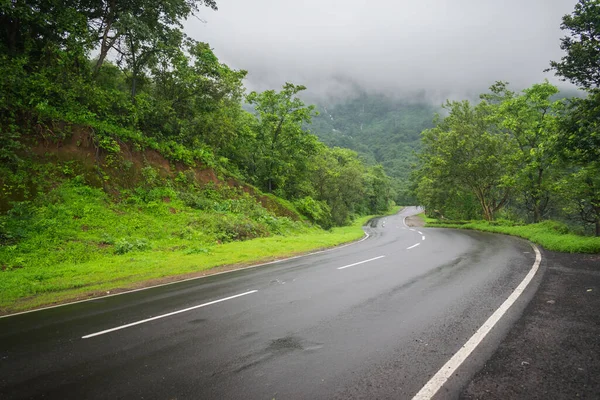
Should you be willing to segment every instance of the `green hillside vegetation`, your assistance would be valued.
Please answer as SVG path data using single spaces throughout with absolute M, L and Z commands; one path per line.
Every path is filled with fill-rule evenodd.
M 172 276 L 189 277 L 217 266 L 244 265 L 290 256 L 355 240 L 363 236 L 362 225 L 368 217 L 358 218 L 353 225 L 326 231 L 302 221 L 270 212 L 246 192 L 238 188 L 210 185 L 194 190 L 176 185 L 122 191 L 120 202 L 115 202 L 102 189 L 90 187 L 77 178 L 64 183 L 41 198 L 16 205 L 2 221 L 4 232 L 3 245 L 0 249 L 0 263 L 3 269 L 0 284 L 0 312 L 12 312 L 64 300 L 83 298 L 125 288 L 134 288 Z
M 413 187 L 421 204 L 425 206 L 429 217 L 435 217 L 438 224 L 514 234 L 528 238 L 553 250 L 575 252 L 600 252 L 600 138 L 598 127 L 598 113 L 600 102 L 600 80 L 598 74 L 600 55 L 597 44 L 600 39 L 600 8 L 595 1 L 580 0 L 572 14 L 564 16 L 561 28 L 568 32 L 561 45 L 566 54 L 559 62 L 551 62 L 551 67 L 557 74 L 580 87 L 585 95 L 571 98 L 560 96 L 557 88 L 546 81 L 517 92 L 510 90 L 507 82 L 497 82 L 474 104 L 468 101 L 448 101 L 445 106 L 447 114 L 445 118 L 438 117 L 434 127 L 422 133 L 423 149 L 419 156 L 419 166 L 413 175 Z M 455 222 L 483 218 L 486 222 Z
M 312 129 L 319 138 L 329 145 L 353 149 L 369 164 L 380 164 L 392 179 L 397 204 L 414 204 L 415 198 L 409 188 L 409 179 L 412 168 L 417 161 L 416 153 L 421 149 L 420 132 L 433 126 L 433 118 L 438 108 L 425 103 L 413 103 L 381 95 L 368 95 L 364 93 L 351 99 L 331 105 L 318 105 L 319 115 L 313 119 Z
M 428 216 L 436 218 L 430 225 L 468 228 L 513 234 L 530 239 L 552 250 L 575 252 L 600 252 L 600 238 L 585 238 L 589 233 L 600 237 L 600 170 L 597 160 L 582 160 L 576 150 L 565 142 L 570 134 L 565 125 L 572 118 L 573 106 L 579 100 L 552 100 L 558 89 L 547 82 L 535 85 L 519 93 L 510 91 L 506 83 L 498 82 L 474 105 L 467 101 L 447 102 L 448 117 L 437 119 L 436 127 L 422 132 L 423 150 L 420 156 L 420 165 L 413 175 L 414 188 L 420 203 L 426 207 Z M 486 222 L 472 221 L 482 217 Z
M 287 83 L 280 90 L 246 93 L 242 82 L 247 71 L 235 70 L 220 62 L 208 45 L 185 36 L 180 23 L 203 6 L 217 8 L 214 0 L 120 3 L 28 0 L 0 3 L 0 73 L 4 78 L 0 83 L 0 306 L 7 310 L 42 304 L 100 288 L 105 289 L 175 274 L 185 274 L 224 264 L 254 261 L 344 242 L 362 236 L 361 229 L 340 230 L 335 228 L 355 224 L 361 216 L 387 212 L 394 203 L 391 182 L 381 166 L 364 163 L 353 150 L 328 147 L 309 131 L 316 107 L 304 104 L 297 95 L 306 87 Z M 243 109 L 249 103 L 252 113 Z

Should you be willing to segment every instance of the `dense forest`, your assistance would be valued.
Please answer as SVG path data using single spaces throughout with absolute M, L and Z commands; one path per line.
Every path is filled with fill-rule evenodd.
M 418 168 L 413 175 L 413 186 L 419 200 L 428 210 L 429 214 L 445 219 L 458 220 L 484 218 L 488 221 L 504 219 L 512 223 L 535 223 L 549 219 L 561 220 L 582 233 L 587 232 L 600 236 L 600 138 L 598 127 L 600 104 L 600 50 L 597 44 L 600 40 L 600 4 L 594 1 L 580 0 L 572 14 L 564 16 L 561 28 L 569 33 L 561 42 L 561 48 L 567 52 L 561 60 L 551 62 L 550 67 L 559 76 L 575 84 L 584 92 L 585 96 L 566 99 L 557 99 L 558 88 L 545 81 L 521 91 L 512 91 L 506 82 L 495 82 L 476 104 L 468 101 L 448 101 L 445 106 L 446 117 L 438 117 L 434 127 L 423 132 L 423 147 Z
M 8 201 L 34 199 L 37 193 L 45 193 L 57 184 L 36 172 L 30 150 L 40 141 L 59 143 L 79 127 L 85 127 L 102 160 L 98 168 L 117 165 L 126 146 L 155 150 L 172 162 L 192 167 L 203 166 L 214 170 L 225 178 L 231 177 L 291 202 L 299 212 L 325 228 L 347 224 L 357 215 L 380 212 L 389 208 L 393 198 L 390 180 L 379 165 L 363 162 L 353 150 L 326 147 L 310 131 L 310 122 L 316 114 L 315 107 L 304 104 L 297 95 L 306 87 L 289 83 L 279 90 L 247 93 L 242 83 L 247 71 L 233 69 L 220 62 L 208 44 L 193 40 L 183 32 L 181 22 L 205 6 L 217 9 L 214 0 L 170 0 L 163 2 L 64 1 L 27 0 L 1 3 L 0 8 L 0 72 L 3 77 L 0 89 L 0 167 L 4 209 L 12 208 Z M 107 173 L 100 182 L 107 193 L 118 191 Z M 245 111 L 248 103 L 253 112 Z
M 416 153 L 421 149 L 420 133 L 425 129 L 433 127 L 433 117 L 438 108 L 426 103 L 413 103 L 403 100 L 381 95 L 362 93 L 343 102 L 318 105 L 319 116 L 313 118 L 312 129 L 319 138 L 330 146 L 337 146 L 355 150 L 368 164 L 380 164 L 392 180 L 397 204 L 414 204 L 416 200 L 409 188 L 409 179 L 412 167 L 417 161 Z

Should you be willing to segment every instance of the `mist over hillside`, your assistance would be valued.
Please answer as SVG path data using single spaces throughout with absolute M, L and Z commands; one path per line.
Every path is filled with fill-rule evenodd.
M 385 170 L 394 180 L 394 187 L 397 193 L 396 202 L 406 203 L 412 200 L 408 192 L 408 180 L 411 170 L 411 165 L 416 162 L 416 153 L 421 148 L 420 137 L 421 131 L 432 127 L 434 115 L 442 109 L 425 102 L 409 102 L 382 95 L 364 93 L 355 97 L 335 103 L 319 103 L 317 107 L 320 114 L 314 119 L 310 130 L 328 145 L 347 148 L 357 151 L 368 163 L 381 164 Z

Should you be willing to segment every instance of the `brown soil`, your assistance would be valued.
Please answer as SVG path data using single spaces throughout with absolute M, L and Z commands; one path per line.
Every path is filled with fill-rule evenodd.
M 424 227 L 425 223 L 423 219 L 419 216 L 414 215 L 416 216 L 411 216 L 407 217 L 405 221 L 407 226 L 412 227 Z
M 38 128 L 38 138 L 30 138 L 32 142 L 27 144 L 32 156 L 40 163 L 51 163 L 75 161 L 74 167 L 76 175 L 83 175 L 89 184 L 96 187 L 100 187 L 118 198 L 121 188 L 132 188 L 144 183 L 142 172 L 143 168 L 149 166 L 155 169 L 161 178 L 172 178 L 179 172 L 190 174 L 201 187 L 207 184 L 225 185 L 238 188 L 253 196 L 268 210 L 278 216 L 285 216 L 296 220 L 300 219 L 299 215 L 268 196 L 263 195 L 254 188 L 232 178 L 221 180 L 214 171 L 201 165 L 193 167 L 178 162 L 172 163 L 158 152 L 151 149 L 142 149 L 129 143 L 119 142 L 121 150 L 119 154 L 110 154 L 97 147 L 92 129 L 86 127 L 61 123 L 54 123 L 50 128 Z M 0 204 L 0 211 L 6 211 L 10 206 L 10 200 L 19 201 L 25 198 L 8 199 Z M 16 196 L 24 197 L 21 193 L 16 193 Z M 108 176 L 109 180 L 105 182 L 104 176 Z

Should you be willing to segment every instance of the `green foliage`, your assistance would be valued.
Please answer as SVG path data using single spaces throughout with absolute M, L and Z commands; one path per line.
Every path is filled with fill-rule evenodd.
M 408 102 L 381 95 L 361 94 L 353 98 L 331 105 L 323 104 L 319 106 L 319 115 L 313 119 L 312 129 L 321 140 L 332 147 L 340 147 L 352 149 L 368 164 L 381 164 L 386 172 L 392 179 L 390 183 L 394 193 L 394 200 L 400 204 L 414 204 L 416 200 L 409 188 L 409 179 L 412 167 L 417 161 L 416 153 L 421 149 L 420 133 L 425 129 L 431 129 L 433 117 L 438 108 L 430 105 L 424 101 Z
M 318 201 L 309 196 L 307 196 L 295 201 L 294 204 L 297 210 L 314 222 L 318 224 L 325 229 L 329 229 L 332 225 L 331 214 L 331 210 L 325 201 Z
M 588 97 L 583 99 L 571 99 L 566 112 L 560 120 L 561 131 L 557 138 L 557 142 L 563 157 L 570 164 L 568 174 L 571 178 L 563 181 L 567 190 L 562 189 L 562 193 L 569 192 L 571 210 L 578 209 L 582 221 L 595 225 L 595 235 L 600 237 L 600 186 L 597 178 L 600 174 L 600 134 L 598 128 L 598 123 L 600 112 L 600 49 L 598 45 L 600 38 L 600 4 L 594 0 L 579 0 L 572 14 L 564 16 L 561 29 L 569 31 L 568 35 L 561 40 L 561 48 L 567 52 L 560 62 L 551 61 L 551 69 L 555 70 L 556 74 L 582 88 L 588 92 Z
M 303 129 L 303 124 L 310 122 L 314 112 L 314 106 L 306 106 L 296 95 L 307 88 L 303 86 L 286 83 L 280 93 L 270 90 L 260 93 L 252 92 L 247 97 L 248 103 L 254 106 L 259 119 L 255 127 L 256 139 L 254 150 L 252 155 L 248 161 L 248 168 L 252 170 L 257 185 L 269 193 L 276 191 L 281 194 L 285 194 L 286 188 L 294 177 L 307 171 L 307 162 L 310 156 L 314 154 L 318 143 L 316 137 Z
M 472 107 L 468 101 L 461 102 L 448 102 L 445 107 L 448 111 L 448 116 L 442 120 L 438 120 L 435 128 L 423 132 L 423 142 L 424 148 L 421 154 L 421 167 L 416 176 L 420 180 L 416 187 L 420 202 L 428 208 L 448 196 L 447 189 L 468 192 L 476 198 L 480 206 L 481 214 L 488 221 L 493 220 L 495 215 L 509 200 L 510 188 L 507 182 L 514 169 L 510 161 L 510 156 L 513 150 L 511 142 L 506 134 L 496 129 L 489 121 L 489 110 L 485 103 Z
M 124 238 L 117 240 L 114 244 L 114 248 L 115 254 L 124 254 L 133 251 L 143 251 L 149 249 L 149 244 L 147 240 L 143 239 L 129 239 Z
M 264 211 L 254 218 L 242 213 L 191 209 L 179 200 L 179 195 L 167 187 L 158 187 L 148 190 L 146 195 L 124 194 L 134 200 L 115 203 L 101 190 L 72 182 L 63 184 L 48 194 L 45 199 L 19 203 L 6 215 L 0 216 L 0 293 L 0 311 L 14 311 L 76 297 L 80 294 L 121 287 L 131 287 L 140 282 L 167 276 L 196 273 L 216 266 L 257 262 L 301 253 L 355 240 L 364 235 L 361 226 L 369 217 L 358 219 L 351 227 L 335 228 L 328 232 L 286 218 L 276 217 Z M 208 189 L 201 195 L 214 200 L 238 192 L 234 189 L 214 187 Z M 249 203 L 242 207 L 250 207 L 250 200 L 240 195 L 239 202 L 232 204 Z M 165 202 L 164 195 L 173 196 Z M 257 238 L 249 242 L 243 239 Z
M 512 178 L 514 191 L 524 205 L 532 221 L 537 223 L 548 214 L 552 207 L 552 183 L 556 178 L 556 165 L 559 160 L 559 152 L 556 147 L 558 132 L 558 118 L 564 107 L 563 101 L 551 101 L 551 97 L 558 93 L 558 89 L 547 82 L 540 84 L 535 84 L 518 95 L 508 90 L 506 83 L 498 82 L 490 88 L 492 93 L 481 95 L 482 99 L 486 101 L 491 113 L 491 119 L 501 129 L 505 130 L 516 146 L 511 161 L 515 166 L 515 173 Z
M 327 148 L 306 128 L 316 114 L 314 105 L 305 105 L 297 96 L 305 87 L 288 83 L 279 91 L 245 94 L 243 81 L 247 71 L 235 70 L 220 62 L 209 45 L 189 38 L 182 32 L 182 22 L 201 6 L 217 7 L 214 0 L 169 0 L 161 2 L 94 2 L 0 1 L 0 74 L 8 78 L 0 82 L 0 212 L 0 258 L 0 291 L 10 300 L 67 290 L 103 287 L 105 279 L 125 282 L 196 271 L 206 266 L 198 261 L 210 258 L 209 266 L 264 258 L 272 248 L 249 254 L 224 255 L 215 248 L 251 239 L 309 234 L 305 242 L 286 241 L 285 254 L 356 239 L 357 229 L 330 237 L 297 215 L 294 204 L 313 222 L 328 227 L 353 223 L 358 216 L 388 210 L 394 196 L 390 180 L 381 167 L 366 165 L 354 151 Z M 255 188 L 232 189 L 224 181 L 234 185 L 244 180 L 270 193 L 265 197 Z M 220 185 L 202 185 L 205 180 L 195 175 L 204 168 L 211 169 L 209 180 L 219 180 Z M 154 150 L 167 159 L 170 165 L 156 166 Z M 180 260 L 177 268 L 169 269 L 169 258 Z M 247 99 L 254 112 L 245 111 L 243 101 Z M 137 266 L 130 271 L 124 264 Z M 115 57 L 108 61 L 110 51 Z
M 557 75 L 569 80 L 576 85 L 588 89 L 600 89 L 600 71 L 597 64 L 600 59 L 600 49 L 598 45 L 600 38 L 600 32 L 598 28 L 600 24 L 600 5 L 597 0 L 579 0 L 572 14 L 564 16 L 561 26 L 562 30 L 569 31 L 567 36 L 561 39 L 561 49 L 566 50 L 566 55 L 562 57 L 560 62 L 551 61 L 551 69 L 555 70 Z
M 422 132 L 424 149 L 420 156 L 420 167 L 413 175 L 413 186 L 421 204 L 428 209 L 430 215 L 449 220 L 477 218 L 482 215 L 487 221 L 492 221 L 496 214 L 515 220 L 525 220 L 536 223 L 548 218 L 560 219 L 571 225 L 577 217 L 583 223 L 584 232 L 590 225 L 595 227 L 595 234 L 600 237 L 600 183 L 597 178 L 600 174 L 600 166 L 591 155 L 597 150 L 587 142 L 595 140 L 585 123 L 596 124 L 586 117 L 577 120 L 583 111 L 580 107 L 566 107 L 564 100 L 552 101 L 551 98 L 557 94 L 557 88 L 547 82 L 536 84 L 518 93 L 508 90 L 507 83 L 497 81 L 488 93 L 481 95 L 482 102 L 473 107 L 467 102 L 448 103 L 448 117 L 438 121 L 436 128 Z M 483 213 L 474 213 L 476 201 Z M 573 145 L 576 141 L 587 145 Z

